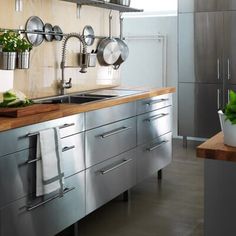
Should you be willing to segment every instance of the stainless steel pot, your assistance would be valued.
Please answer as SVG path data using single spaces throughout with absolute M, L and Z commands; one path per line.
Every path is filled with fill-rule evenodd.
M 128 57 L 129 53 L 129 49 L 128 46 L 123 39 L 123 19 L 120 15 L 120 38 L 118 38 L 116 39 L 119 45 L 121 52 L 121 53 L 118 59 L 113 65 L 114 65 L 114 69 L 119 69 L 120 65 L 124 62 L 125 62 Z
M 130 6 L 130 0 L 111 0 L 110 2 L 117 4 L 126 6 Z
M 109 37 L 102 40 L 99 44 L 97 51 L 97 57 L 100 64 L 104 66 L 113 65 L 118 59 L 121 53 L 120 47 L 116 39 L 112 38 L 111 33 L 111 23 L 112 17 L 110 12 L 109 19 Z

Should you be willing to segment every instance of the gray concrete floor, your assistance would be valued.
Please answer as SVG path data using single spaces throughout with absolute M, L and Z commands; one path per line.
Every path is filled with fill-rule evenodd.
M 157 181 L 157 176 L 152 176 L 131 190 L 131 197 L 129 202 L 123 202 L 121 198 L 117 198 L 100 208 L 83 219 L 78 224 L 79 236 L 203 236 L 203 160 L 197 159 L 195 155 L 195 148 L 199 143 L 189 141 L 187 150 L 182 147 L 182 140 L 174 140 L 173 147 L 173 160 L 171 164 L 163 170 L 163 180 Z M 62 235 L 74 235 L 68 233 Z

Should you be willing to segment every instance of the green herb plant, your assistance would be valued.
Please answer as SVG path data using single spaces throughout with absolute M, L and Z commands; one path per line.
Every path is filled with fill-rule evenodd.
M 229 102 L 226 106 L 223 112 L 224 112 L 225 116 L 226 116 L 226 120 L 230 120 L 231 124 L 236 124 L 236 93 L 234 91 L 230 90 L 229 97 Z
M 13 31 L 5 31 L 4 33 L 0 34 L 0 48 L 1 48 L 3 52 L 28 52 L 32 49 L 32 45 L 30 43 L 29 44 L 25 38 L 21 38 L 19 33 L 17 33 Z

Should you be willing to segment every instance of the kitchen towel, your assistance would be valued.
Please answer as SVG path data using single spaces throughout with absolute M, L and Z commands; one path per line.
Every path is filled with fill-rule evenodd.
M 55 191 L 59 189 L 62 195 L 64 187 L 64 176 L 61 159 L 62 155 L 62 149 L 60 139 L 59 128 L 53 128 L 40 131 L 37 137 L 37 146 L 36 155 L 38 160 L 36 167 L 36 196 L 41 196 Z

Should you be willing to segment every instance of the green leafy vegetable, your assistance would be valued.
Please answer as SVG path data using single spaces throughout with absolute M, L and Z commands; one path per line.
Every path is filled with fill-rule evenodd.
M 4 102 L 0 103 L 0 107 L 5 107 L 3 108 L 10 107 L 24 107 L 33 104 L 33 101 L 27 98 L 22 92 L 15 90 L 10 90 L 4 93 L 3 94 L 3 101 Z
M 226 116 L 226 120 L 230 120 L 232 124 L 236 124 L 236 93 L 234 91 L 230 90 L 229 97 L 229 102 L 226 106 L 223 112 L 224 112 L 225 116 Z

